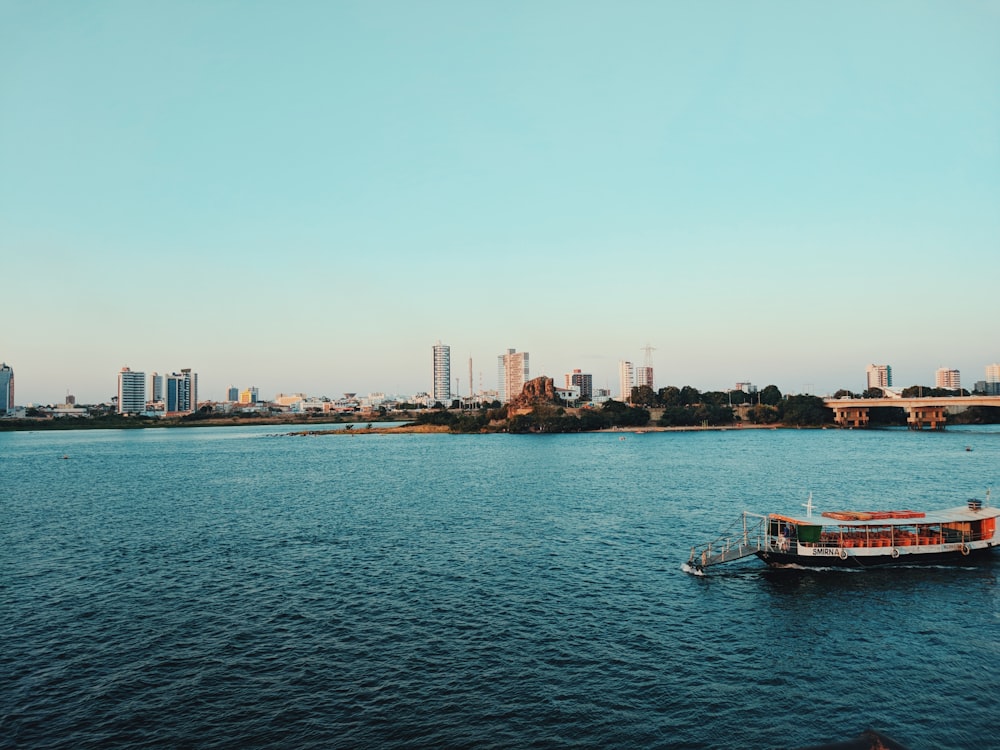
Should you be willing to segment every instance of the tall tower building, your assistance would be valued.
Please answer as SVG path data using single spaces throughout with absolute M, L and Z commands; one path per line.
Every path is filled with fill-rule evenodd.
M 577 386 L 580 388 L 580 396 L 581 400 L 590 400 L 593 396 L 592 375 L 583 373 L 580 369 L 575 369 L 570 373 L 566 374 L 565 379 L 566 387 Z
M 625 403 L 629 403 L 631 399 L 631 393 L 632 389 L 635 384 L 635 376 L 633 363 L 629 361 L 620 361 L 619 366 L 620 400 Z
M 127 367 L 123 367 L 118 374 L 118 387 L 117 391 L 118 401 L 118 413 L 123 415 L 138 414 L 145 411 L 146 400 L 145 395 L 145 372 L 133 372 Z
M 879 365 L 871 364 L 866 368 L 867 382 L 867 388 L 887 388 L 892 386 L 892 374 L 890 365 Z
M 641 349 L 645 353 L 644 360 L 644 366 L 636 367 L 634 376 L 635 380 L 634 385 L 637 387 L 647 386 L 653 390 L 654 382 L 652 360 L 652 353 L 656 349 L 648 344 Z
M 439 341 L 433 347 L 433 400 L 445 406 L 450 406 L 451 401 L 450 348 Z
M 1000 363 L 994 363 L 996 364 L 987 365 L 985 369 L 985 379 L 987 383 L 1000 383 Z
M 14 389 L 14 374 L 12 368 L 4 362 L 0 367 L 0 417 L 5 416 L 13 416 L 15 412 Z
M 958 369 L 940 368 L 935 372 L 935 387 L 945 389 L 960 390 L 960 373 Z
M 193 413 L 197 408 L 197 375 L 189 369 L 182 369 L 180 373 L 174 373 L 165 377 L 165 414 L 184 414 Z
M 518 353 L 513 349 L 508 349 L 506 353 L 498 357 L 498 388 L 501 403 L 506 403 L 515 397 L 520 395 L 523 390 L 524 385 L 529 379 L 529 355 L 526 351 Z
M 153 371 L 150 378 L 150 383 L 151 387 L 150 392 L 150 399 L 154 402 L 159 402 L 163 400 L 163 376 Z

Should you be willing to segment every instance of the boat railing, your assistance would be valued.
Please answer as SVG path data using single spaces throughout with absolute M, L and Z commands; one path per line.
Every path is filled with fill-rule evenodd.
M 808 542 L 796 540 L 798 545 L 809 548 L 895 547 L 906 546 L 921 546 L 988 541 L 992 540 L 994 535 L 992 530 L 970 530 L 943 528 L 922 528 L 870 531 L 859 526 L 851 529 L 838 532 L 824 531 L 817 542 Z M 782 544 L 781 540 L 771 535 L 767 540 L 772 548 Z
M 716 539 L 703 545 L 692 547 L 688 565 L 697 571 L 710 566 L 738 559 L 769 549 L 766 533 L 766 517 L 745 511 L 735 525 Z

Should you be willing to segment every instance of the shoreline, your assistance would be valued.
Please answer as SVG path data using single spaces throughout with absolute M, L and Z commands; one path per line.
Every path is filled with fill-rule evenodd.
M 640 434 L 658 432 L 685 432 L 724 431 L 796 429 L 828 429 L 825 427 L 810 428 L 790 427 L 780 424 L 758 425 L 684 426 L 653 426 L 639 427 L 635 426 L 606 428 L 599 430 L 590 430 L 578 432 L 554 433 L 509 433 L 505 431 L 452 433 L 447 426 L 435 425 L 421 425 L 414 424 L 391 427 L 376 427 L 356 429 L 301 430 L 285 433 L 284 436 L 364 435 L 375 434 L 459 434 L 470 435 L 493 434 L 622 434 Z

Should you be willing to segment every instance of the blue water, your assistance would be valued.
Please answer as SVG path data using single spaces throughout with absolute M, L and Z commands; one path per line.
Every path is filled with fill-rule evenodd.
M 0 746 L 33 748 L 626 747 L 779 749 L 850 737 L 872 726 L 915 749 L 1000 747 L 995 699 L 1000 690 L 1000 560 L 965 567 L 847 572 L 771 571 L 753 557 L 694 577 L 681 571 L 691 546 L 712 539 L 744 510 L 798 512 L 811 491 L 818 508 L 952 507 L 1000 486 L 1000 430 L 951 428 L 947 432 L 734 430 L 722 432 L 524 436 L 381 435 L 279 436 L 272 428 L 233 427 L 165 430 L 0 433 Z

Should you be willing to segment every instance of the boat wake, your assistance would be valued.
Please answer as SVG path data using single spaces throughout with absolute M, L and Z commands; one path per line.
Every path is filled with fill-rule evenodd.
M 857 567 L 823 566 L 806 566 L 793 563 L 775 564 L 770 566 L 771 571 L 789 570 L 815 572 L 824 572 L 855 573 L 864 572 L 865 568 Z

